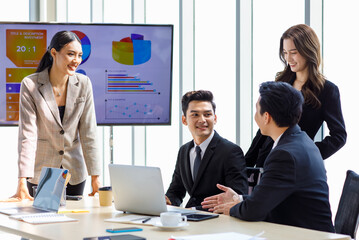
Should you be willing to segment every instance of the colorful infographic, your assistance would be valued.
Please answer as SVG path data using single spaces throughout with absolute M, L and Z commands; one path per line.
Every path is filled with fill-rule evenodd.
M 36 30 L 14 29 L 6 29 L 6 56 L 18 67 L 37 67 L 38 64 L 46 50 L 46 45 L 47 39 L 46 30 Z
M 46 49 L 47 42 L 46 38 L 47 34 L 47 30 L 26 30 L 6 29 L 6 50 L 7 56 L 18 68 L 6 68 L 6 121 L 19 121 L 19 99 L 21 82 L 23 78 L 35 72 L 37 68 L 23 68 L 26 67 L 37 67 Z M 80 38 L 83 51 L 83 59 L 81 64 L 85 63 L 89 58 L 91 51 L 91 44 L 89 39 L 83 32 L 74 30 L 73 32 Z M 84 71 L 80 72 L 84 74 Z
M 144 117 L 149 118 L 157 118 L 156 114 L 155 114 L 152 106 L 148 104 L 144 104 L 136 102 L 128 102 L 124 99 L 108 99 L 106 102 L 106 119 L 122 119 L 120 118 L 127 119 L 129 118 L 134 119 L 143 119 Z
M 151 41 L 147 40 L 144 40 L 144 36 L 140 34 L 133 34 L 129 37 L 124 38 L 119 41 L 112 41 L 112 56 L 114 60 L 122 64 L 129 65 L 137 65 L 142 64 L 148 61 L 151 57 Z
M 17 125 L 19 120 L 20 89 L 22 80 L 35 72 L 41 59 L 46 52 L 54 35 L 60 31 L 70 31 L 76 34 L 81 42 L 83 55 L 81 64 L 76 70 L 77 74 L 87 75 L 91 82 L 96 115 L 97 125 L 166 125 L 171 124 L 172 55 L 173 25 L 127 24 L 84 24 L 30 23 L 26 23 L 0 23 L 0 126 Z M 29 94 L 34 98 L 38 96 L 39 87 L 36 81 Z M 63 56 L 72 57 L 72 52 L 67 50 Z M 58 60 L 53 58 L 53 62 Z
M 88 59 L 91 53 L 91 44 L 90 40 L 87 35 L 80 31 L 74 30 L 72 32 L 76 34 L 79 38 L 81 41 L 83 54 L 82 59 L 82 61 L 80 65 L 85 63 Z
M 119 92 L 126 93 L 134 92 L 141 93 L 148 92 L 153 93 L 157 91 L 152 86 L 153 84 L 149 81 L 145 81 L 141 80 L 139 74 L 133 75 L 132 76 L 126 73 L 126 71 L 107 71 L 107 92 L 110 93 L 121 93 Z
M 35 72 L 37 68 L 6 68 L 6 120 L 9 121 L 18 121 L 19 119 L 19 104 L 20 88 L 22 79 L 27 76 Z

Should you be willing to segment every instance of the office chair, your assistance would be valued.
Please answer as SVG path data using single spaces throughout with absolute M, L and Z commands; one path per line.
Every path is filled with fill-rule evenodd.
M 358 227 L 359 215 L 359 175 L 354 172 L 355 171 L 348 170 L 344 184 L 338 208 L 335 218 L 335 229 L 337 233 L 343 234 L 350 235 L 352 239 L 355 239 L 356 233 Z
M 260 181 L 261 174 L 263 173 L 263 168 L 257 167 L 247 167 L 248 186 L 248 194 L 249 196 L 252 192 L 254 188 Z

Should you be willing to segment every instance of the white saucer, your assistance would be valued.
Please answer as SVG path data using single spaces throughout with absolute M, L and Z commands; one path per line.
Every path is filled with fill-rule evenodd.
M 180 223 L 179 225 L 175 226 L 163 226 L 161 222 L 157 222 L 157 223 L 153 225 L 162 229 L 172 230 L 179 229 L 183 228 L 189 225 L 189 223 L 187 222 Z

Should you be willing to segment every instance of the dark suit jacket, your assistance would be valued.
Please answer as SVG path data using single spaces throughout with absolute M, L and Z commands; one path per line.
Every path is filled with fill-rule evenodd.
M 179 151 L 174 173 L 173 174 L 172 181 L 167 191 L 166 195 L 170 200 L 173 205 L 179 206 L 182 202 L 186 194 L 186 190 L 189 193 L 190 197 L 186 207 L 196 207 L 200 208 L 202 200 L 206 197 L 211 196 L 221 192 L 216 186 L 217 182 L 230 187 L 237 192 L 247 194 L 248 188 L 246 169 L 243 153 L 239 146 L 223 138 L 216 132 L 213 137 L 207 148 L 200 165 L 195 183 L 193 181 L 190 168 L 189 151 L 194 145 L 195 142 L 191 141 L 182 146 Z
M 269 154 L 264 164 L 264 172 L 259 183 L 250 196 L 244 196 L 244 201 L 236 205 L 230 209 L 230 215 L 248 221 L 264 221 L 295 226 L 324 231 L 334 232 L 334 228 L 332 223 L 327 184 L 326 172 L 322 158 L 318 149 L 314 143 L 305 132 L 301 131 L 298 124 L 284 132 L 277 145 Z
M 325 121 L 330 132 L 330 135 L 326 136 L 322 141 L 315 143 L 319 149 L 323 159 L 328 158 L 342 147 L 344 146 L 347 136 L 346 130 L 341 108 L 340 95 L 338 87 L 330 81 L 326 80 L 324 87 L 318 97 L 322 105 L 319 109 L 315 109 L 311 105 L 305 104 L 303 106 L 303 112 L 300 120 L 298 124 L 308 135 L 313 140 L 319 129 Z M 258 167 L 262 167 L 266 158 L 271 150 L 274 141 L 269 137 L 263 136 L 259 129 L 253 141 L 245 156 L 246 165 L 252 168 L 255 164 Z M 293 84 L 294 80 L 289 83 Z

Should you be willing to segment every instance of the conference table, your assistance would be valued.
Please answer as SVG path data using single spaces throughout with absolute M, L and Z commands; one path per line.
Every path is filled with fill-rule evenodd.
M 18 235 L 28 239 L 82 239 L 86 237 L 92 237 L 117 235 L 106 232 L 106 228 L 113 228 L 137 226 L 144 230 L 139 232 L 125 233 L 143 237 L 149 240 L 168 240 L 173 236 L 177 236 L 175 237 L 202 234 L 210 234 L 232 232 L 254 236 L 262 232 L 261 237 L 270 240 L 307 240 L 346 239 L 350 240 L 350 236 L 330 233 L 283 225 L 264 222 L 247 222 L 229 216 L 221 215 L 217 218 L 196 222 L 189 222 L 189 226 L 176 230 L 171 230 L 159 228 L 155 226 L 128 224 L 109 222 L 103 220 L 116 217 L 126 216 L 121 211 L 117 211 L 114 206 L 100 207 L 98 196 L 93 197 L 85 197 L 79 201 L 67 201 L 65 207 L 60 208 L 60 210 L 66 210 L 83 209 L 89 211 L 82 213 L 68 213 L 64 215 L 79 220 L 75 222 L 36 224 L 27 223 L 17 220 L 11 219 L 6 215 L 0 213 L 0 231 Z M 0 208 L 19 206 L 31 205 L 32 201 L 17 203 L 0 203 Z

